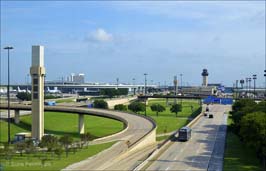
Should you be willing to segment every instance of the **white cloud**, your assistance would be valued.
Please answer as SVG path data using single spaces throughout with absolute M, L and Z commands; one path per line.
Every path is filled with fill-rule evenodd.
M 111 33 L 107 33 L 104 29 L 100 28 L 98 28 L 98 29 L 90 33 L 86 39 L 87 40 L 95 42 L 109 42 L 113 40 L 113 35 Z

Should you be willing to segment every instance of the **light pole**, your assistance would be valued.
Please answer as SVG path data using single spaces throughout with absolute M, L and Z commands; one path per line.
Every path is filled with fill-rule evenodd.
M 255 100 L 255 95 L 256 91 L 255 93 L 256 89 L 256 83 L 257 75 L 255 74 L 253 75 L 254 85 L 254 98 Z
M 180 89 L 182 93 L 182 78 L 183 74 L 180 74 Z
M 246 78 L 246 97 L 248 97 L 248 78 Z
M 135 78 L 132 79 L 133 83 L 132 81 L 133 87 L 133 94 L 135 95 L 136 88 L 135 87 Z
M 238 80 L 236 80 L 236 97 L 237 99 L 239 95 L 238 94 Z
M 265 90 L 264 96 L 266 100 L 266 69 L 264 71 L 265 83 L 265 88 L 264 86 Z M 266 63 L 265 62 L 265 66 L 266 68 Z M 266 59 L 265 60 L 266 62 Z
M 117 88 L 118 90 L 119 79 L 120 78 L 116 78 L 117 86 L 116 90 Z
M 251 80 L 253 79 L 249 78 L 248 77 L 249 83 L 249 94 L 250 96 L 251 88 Z
M 145 80 L 145 88 L 144 93 L 145 91 L 145 95 L 146 97 L 147 91 L 146 87 L 147 85 L 147 75 L 149 74 L 145 73 L 144 72 Z M 147 115 L 146 112 L 146 105 L 147 99 L 145 98 L 145 117 Z
M 8 51 L 8 85 L 7 89 L 8 105 L 8 141 L 9 145 L 11 143 L 10 132 L 10 67 L 9 52 L 10 50 L 15 49 L 11 46 L 6 46 L 8 47 L 3 48 Z
M 147 84 L 147 75 L 149 74 L 145 73 L 144 72 L 145 79 L 144 92 L 145 97 L 147 93 L 147 86 L 146 88 Z

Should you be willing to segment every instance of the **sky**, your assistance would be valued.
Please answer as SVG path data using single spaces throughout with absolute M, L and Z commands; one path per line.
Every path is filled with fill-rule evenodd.
M 180 80 L 180 74 L 182 74 L 183 85 L 200 85 L 202 81 L 201 73 L 203 68 L 208 68 L 210 83 L 221 83 L 231 87 L 235 81 L 257 74 L 257 85 L 263 86 L 264 82 L 263 73 L 265 66 L 265 1 L 217 1 L 213 2 L 207 1 L 170 1 L 166 2 L 136 1 L 103 1 L 99 2 L 89 1 L 36 1 L 1 1 L 1 83 L 7 83 L 7 52 L 2 48 L 11 44 L 14 48 L 10 54 L 10 80 L 12 84 L 25 83 L 31 63 L 31 45 L 43 45 L 45 49 L 45 64 L 47 76 L 46 80 L 57 80 L 74 73 L 85 73 L 87 82 L 116 82 L 117 77 L 121 83 L 131 83 L 134 77 L 137 83 L 144 83 L 144 73 L 148 74 L 148 83 L 172 84 L 175 74 Z

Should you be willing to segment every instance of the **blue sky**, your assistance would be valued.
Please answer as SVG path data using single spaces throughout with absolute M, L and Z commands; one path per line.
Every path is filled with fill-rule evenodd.
M 193 1 L 185 2 L 179 1 L 171 2 L 150 2 L 118 1 L 109 2 L 69 1 L 41 1 L 37 2 L 29 1 L 1 1 L 1 58 L 2 62 L 1 69 L 2 83 L 6 83 L 7 67 L 6 53 L 2 48 L 7 45 L 11 45 L 15 48 L 11 53 L 11 83 L 25 83 L 26 76 L 29 72 L 31 60 L 31 46 L 39 44 L 45 46 L 45 66 L 47 70 L 47 79 L 52 80 L 74 73 L 85 73 L 87 82 L 114 82 L 117 77 L 124 83 L 130 83 L 134 77 L 137 83 L 143 83 L 144 78 L 143 73 L 148 73 L 148 81 L 172 84 L 173 76 L 183 73 L 183 85 L 201 85 L 201 70 L 206 67 L 209 71 L 209 81 L 213 83 L 223 83 L 231 86 L 234 80 L 249 77 L 253 74 L 258 74 L 258 85 L 264 85 L 263 72 L 265 65 L 265 1 L 249 2 L 234 1 L 200 2 Z

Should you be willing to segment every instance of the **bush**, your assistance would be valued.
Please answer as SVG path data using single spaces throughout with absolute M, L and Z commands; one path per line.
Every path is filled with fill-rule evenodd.
M 128 105 L 128 109 L 136 113 L 145 111 L 146 106 L 144 106 L 146 105 L 140 102 L 134 102 Z
M 95 108 L 108 109 L 108 105 L 106 101 L 102 100 L 95 100 L 93 103 L 93 105 Z
M 127 111 L 127 106 L 122 104 L 118 104 L 114 106 L 114 110 L 123 111 Z

